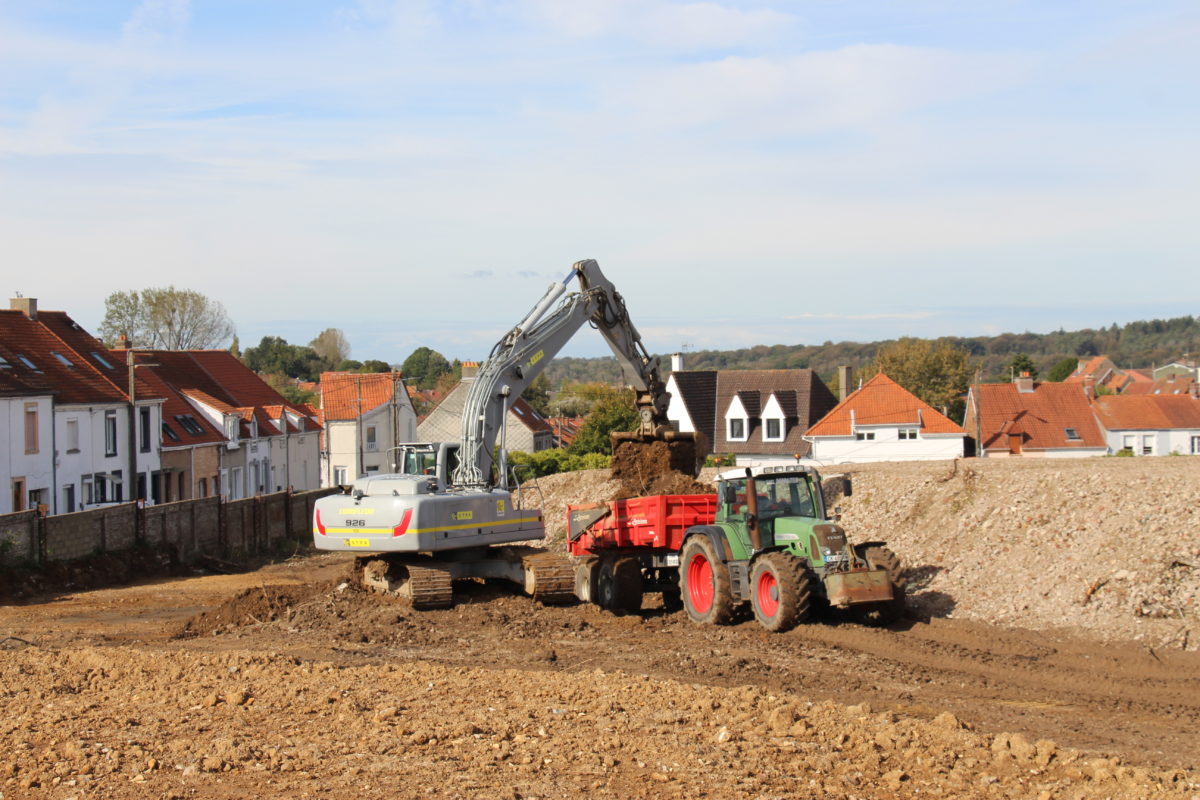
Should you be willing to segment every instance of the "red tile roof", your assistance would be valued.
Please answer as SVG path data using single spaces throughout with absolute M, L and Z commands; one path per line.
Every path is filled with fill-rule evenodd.
M 1187 395 L 1180 396 L 1172 395 L 1110 395 L 1096 398 L 1093 405 L 1101 424 L 1108 430 L 1145 430 L 1200 429 L 1200 400 Z
M 400 373 L 371 373 L 323 372 L 320 380 L 321 408 L 324 421 L 345 421 L 354 419 L 392 401 L 395 384 L 401 383 Z
M 807 431 L 807 436 L 852 436 L 852 415 L 854 425 L 917 425 L 919 420 L 922 434 L 965 434 L 961 427 L 882 373 L 879 373 L 850 395 Z
M 1022 450 L 1076 449 L 1107 448 L 1106 442 L 1081 386 L 1076 383 L 1045 383 L 1033 383 L 1034 392 L 1020 392 L 1014 383 L 986 384 L 971 388 L 973 410 L 977 388 L 982 411 L 981 428 L 984 449 L 1009 450 L 1007 435 L 1020 435 Z M 970 412 L 965 428 L 974 434 L 974 414 Z M 1079 438 L 1068 439 L 1067 429 L 1073 429 Z
M 1121 394 L 1126 395 L 1157 395 L 1164 396 L 1187 395 L 1191 393 L 1195 381 L 1192 377 L 1179 375 L 1172 377 L 1134 383 L 1130 384 Z

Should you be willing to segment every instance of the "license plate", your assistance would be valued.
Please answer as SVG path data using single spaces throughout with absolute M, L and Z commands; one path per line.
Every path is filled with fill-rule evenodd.
M 351 547 L 368 547 L 371 540 L 364 538 L 351 538 L 344 540 L 345 544 Z

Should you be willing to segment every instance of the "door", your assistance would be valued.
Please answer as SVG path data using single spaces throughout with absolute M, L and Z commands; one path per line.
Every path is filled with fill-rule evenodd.
M 14 478 L 12 481 L 12 511 L 16 512 L 25 510 L 25 481 L 21 478 Z

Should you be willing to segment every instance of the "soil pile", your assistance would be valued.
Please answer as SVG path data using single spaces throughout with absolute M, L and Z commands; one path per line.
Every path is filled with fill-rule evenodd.
M 181 798 L 187 797 L 460 798 L 669 797 L 922 798 L 1045 798 L 1144 797 L 1189 800 L 1195 775 L 1130 765 L 1117 758 L 1086 758 L 1049 740 L 1008 733 L 977 734 L 948 712 L 925 721 L 864 705 L 814 702 L 785 689 L 707 686 L 603 670 L 558 675 L 552 669 L 493 669 L 409 660 L 385 664 L 333 664 L 244 650 L 212 654 L 115 647 L 57 652 L 27 649 L 0 661 L 0 718 L 7 746 L 0 760 L 0 785 L 13 797 Z
M 694 477 L 696 472 L 695 443 L 687 440 L 671 442 L 660 441 L 644 442 L 622 442 L 616 446 L 611 463 L 611 477 L 619 483 L 618 489 L 610 499 L 615 500 L 647 495 L 672 494 L 696 494 L 710 492 L 710 488 L 697 482 Z

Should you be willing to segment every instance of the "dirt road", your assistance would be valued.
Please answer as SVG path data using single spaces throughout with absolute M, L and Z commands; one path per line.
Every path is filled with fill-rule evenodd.
M 636 616 L 615 616 L 591 607 L 546 608 L 483 583 L 463 587 L 450 611 L 414 612 L 401 603 L 339 587 L 349 562 L 327 554 L 239 575 L 198 577 L 83 593 L 0 610 L 2 658 L 0 716 L 9 750 L 0 756 L 0 789 L 5 797 L 323 797 L 561 797 L 583 793 L 629 797 L 1181 797 L 1200 795 L 1196 764 L 1200 741 L 1200 654 L 1013 630 L 958 620 L 911 621 L 884 631 L 831 621 L 772 636 L 751 622 L 707 629 L 653 609 Z

